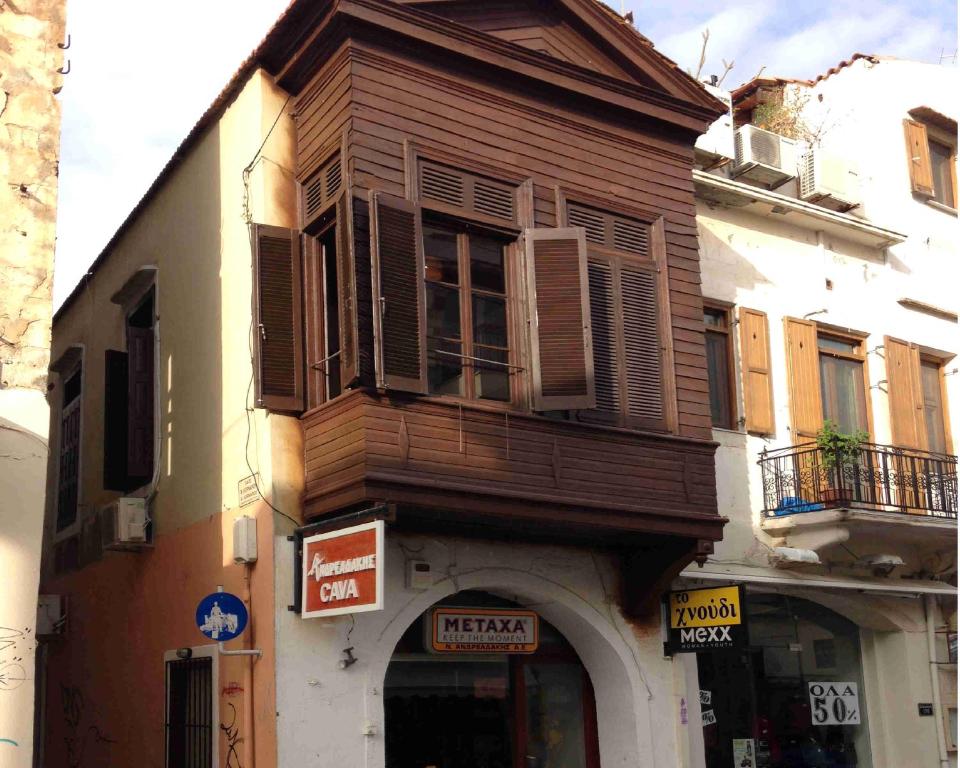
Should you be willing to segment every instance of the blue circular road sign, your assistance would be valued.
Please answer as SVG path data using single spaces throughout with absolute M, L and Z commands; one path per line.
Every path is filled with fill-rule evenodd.
M 218 592 L 209 595 L 202 599 L 196 608 L 196 623 L 200 631 L 210 639 L 220 642 L 232 640 L 243 632 L 248 622 L 248 613 L 245 605 L 238 597 L 230 593 Z

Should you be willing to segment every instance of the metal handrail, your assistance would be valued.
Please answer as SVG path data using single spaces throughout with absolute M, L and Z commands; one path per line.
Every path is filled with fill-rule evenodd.
M 854 461 L 840 455 L 832 456 L 815 442 L 811 442 L 772 450 L 763 449 L 758 460 L 762 473 L 765 516 L 778 516 L 831 508 L 861 508 L 956 519 L 958 506 L 957 457 L 953 455 L 889 445 L 862 443 Z

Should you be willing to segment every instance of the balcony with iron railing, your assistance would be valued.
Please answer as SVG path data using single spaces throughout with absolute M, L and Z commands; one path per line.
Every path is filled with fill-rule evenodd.
M 758 463 L 761 469 L 763 500 L 761 527 L 779 545 L 822 552 L 836 546 L 849 554 L 856 552 L 866 559 L 879 553 L 896 555 L 906 561 L 924 562 L 929 556 L 951 557 L 956 548 L 958 501 L 957 456 L 894 446 L 862 443 L 853 455 L 833 454 L 814 442 L 761 452 Z

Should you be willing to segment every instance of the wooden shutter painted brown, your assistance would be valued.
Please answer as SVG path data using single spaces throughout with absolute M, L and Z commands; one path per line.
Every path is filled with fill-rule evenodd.
M 912 120 L 904 119 L 904 128 L 909 172 L 912 191 L 929 196 L 934 195 L 933 174 L 926 125 Z
M 127 469 L 128 435 L 128 357 L 126 352 L 115 350 L 105 350 L 103 468 L 103 487 L 108 490 L 125 491 L 129 489 Z
M 765 313 L 757 310 L 741 307 L 739 313 L 740 348 L 745 411 L 745 428 L 749 433 L 767 435 L 775 433 L 775 421 L 770 360 L 769 331 L 768 319 Z
M 424 258 L 419 205 L 411 201 L 378 193 L 371 193 L 371 228 L 374 313 L 377 385 L 385 388 L 424 394 L 427 388 Z
M 527 229 L 525 234 L 528 285 L 533 318 L 530 325 L 532 357 L 534 408 L 538 410 L 590 409 L 596 406 L 591 330 L 591 318 L 585 232 L 581 227 L 548 229 Z
M 302 286 L 301 246 L 299 233 L 295 230 L 264 225 L 254 225 L 255 250 L 254 255 L 255 301 L 256 406 L 279 411 L 298 412 L 304 409 L 303 337 L 301 304 Z
M 803 443 L 812 441 L 823 425 L 817 337 L 817 327 L 815 322 L 787 317 L 784 321 L 792 436 L 794 443 Z
M 596 404 L 597 410 L 613 413 L 621 413 L 621 368 L 620 364 L 617 303 L 614 291 L 614 272 L 610 263 L 596 261 L 589 261 L 588 268 Z
M 337 255 L 338 291 L 340 326 L 340 361 L 341 385 L 344 390 L 354 384 L 359 374 L 359 352 L 358 333 L 359 321 L 353 214 L 354 201 L 349 184 L 337 201 Z
M 127 473 L 130 477 L 141 479 L 145 482 L 153 475 L 154 417 L 155 382 L 154 371 L 154 334 L 152 328 L 142 328 L 127 325 L 128 385 Z
M 630 418 L 652 428 L 661 428 L 664 423 L 664 407 L 662 347 L 658 321 L 659 311 L 658 283 L 656 271 L 650 269 L 636 268 L 622 261 L 620 271 L 620 290 L 622 309 L 624 366 L 626 382 L 627 413 Z
M 926 449 L 926 435 L 922 389 L 920 374 L 920 355 L 918 346 L 885 336 L 884 348 L 891 427 L 891 436 L 894 444 L 899 447 L 921 449 Z

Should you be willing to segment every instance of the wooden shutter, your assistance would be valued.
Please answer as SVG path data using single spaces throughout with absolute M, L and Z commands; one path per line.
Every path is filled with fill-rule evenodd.
M 263 225 L 254 225 L 255 250 L 254 255 L 255 302 L 256 402 L 258 406 L 279 411 L 298 412 L 304 409 L 303 341 L 301 300 L 302 288 L 301 246 L 299 233 L 295 230 Z
M 154 443 L 154 401 L 155 397 L 154 354 L 154 334 L 152 328 L 142 328 L 127 325 L 128 364 L 128 384 L 127 473 L 131 479 L 135 478 L 146 482 L 153 475 Z
M 549 229 L 529 229 L 525 231 L 527 271 L 532 313 L 531 336 L 534 406 L 536 410 L 588 409 L 596 407 L 591 332 L 591 322 L 585 232 L 579 227 Z
M 791 421 L 791 426 L 794 443 L 811 442 L 823 425 L 816 322 L 786 317 L 784 321 Z
M 340 354 L 341 388 L 346 389 L 354 384 L 359 375 L 359 350 L 358 335 L 359 319 L 353 212 L 354 202 L 350 185 L 337 200 L 337 260 L 339 313 L 340 325 Z
M 664 422 L 662 345 L 658 321 L 659 309 L 657 273 L 653 270 L 634 267 L 625 262 L 621 262 L 620 275 L 620 288 L 622 307 L 623 339 L 623 357 L 626 380 L 627 415 L 647 426 L 661 428 Z
M 597 410 L 619 414 L 621 410 L 621 373 L 618 335 L 617 304 L 615 299 L 613 267 L 608 263 L 589 261 L 588 270 L 596 405 Z
M 103 463 L 103 487 L 108 490 L 126 491 L 130 488 L 128 480 L 127 466 L 128 436 L 128 356 L 126 352 L 114 350 L 105 350 L 105 365 Z
M 424 258 L 419 205 L 411 201 L 371 192 L 371 229 L 376 358 L 377 385 L 387 388 L 425 394 L 427 387 Z
M 934 195 L 933 176 L 926 125 L 912 120 L 906 119 L 904 123 L 907 157 L 912 191 L 929 196 Z
M 897 447 L 920 449 L 926 449 L 926 433 L 924 415 L 924 405 L 920 372 L 920 354 L 917 345 L 886 337 L 884 344 L 892 440 Z
M 775 422 L 770 357 L 768 317 L 765 313 L 757 310 L 741 307 L 739 313 L 740 348 L 745 412 L 745 428 L 750 433 L 766 435 L 775 433 Z

